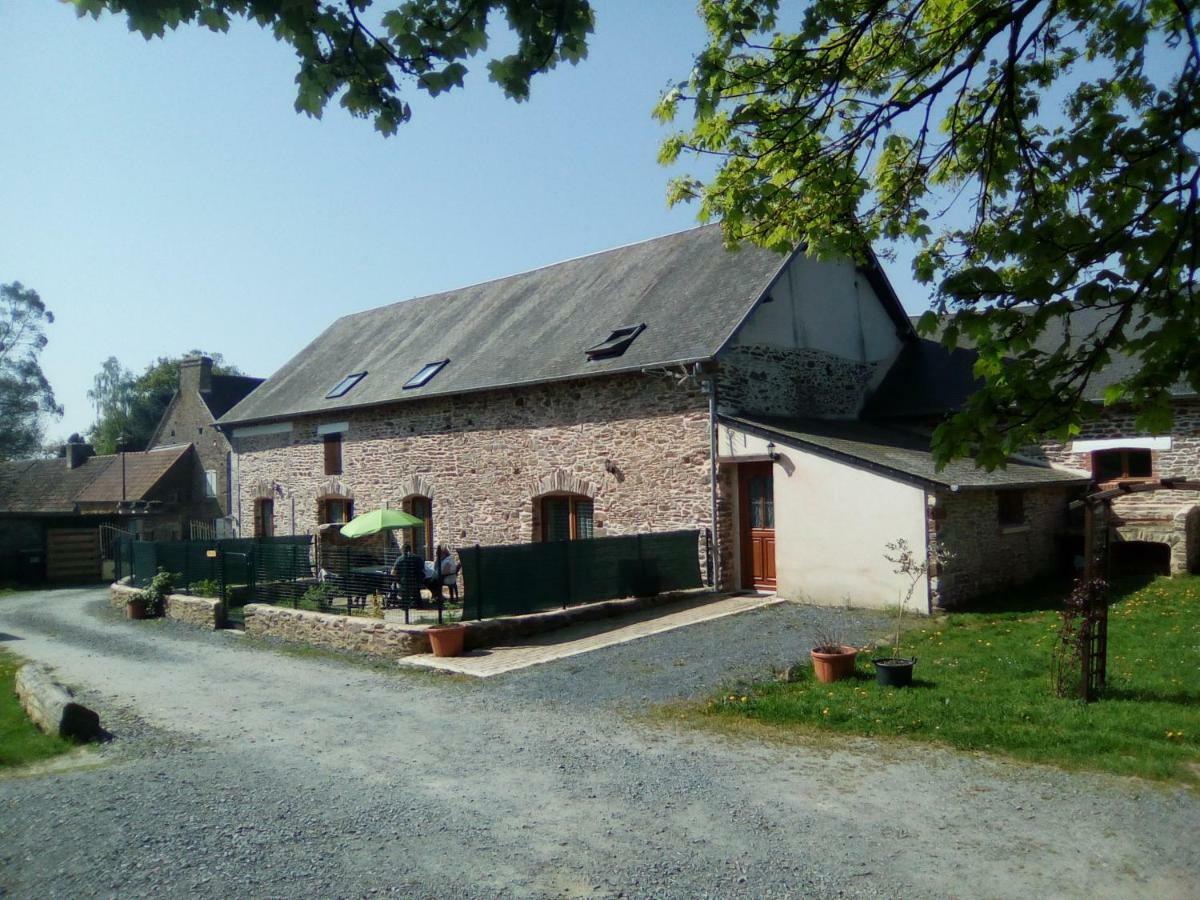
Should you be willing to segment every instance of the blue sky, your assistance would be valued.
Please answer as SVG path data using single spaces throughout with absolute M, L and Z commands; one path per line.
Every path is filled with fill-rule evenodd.
M 650 109 L 667 84 L 685 77 L 704 34 L 692 0 L 610 0 L 600 5 L 589 58 L 577 67 L 563 67 L 535 81 L 531 103 L 514 104 L 484 78 L 480 58 L 465 90 L 427 101 L 412 91 L 415 118 L 390 140 L 333 106 L 319 122 L 293 112 L 295 62 L 286 47 L 255 26 L 238 23 L 227 36 L 189 28 L 148 43 L 117 18 L 77 20 L 71 7 L 45 0 L 5 0 L 0 7 L 0 123 L 0 282 L 18 280 L 38 290 L 57 318 L 42 362 L 67 414 L 48 428 L 50 438 L 86 429 L 94 417 L 85 394 L 103 360 L 112 354 L 137 372 L 156 357 L 197 347 L 220 352 L 249 374 L 268 376 L 339 315 L 528 269 L 693 226 L 694 207 L 667 208 L 664 197 L 669 172 L 654 161 L 665 130 L 650 118 Z M 910 311 L 925 308 L 927 294 L 899 264 L 884 264 Z

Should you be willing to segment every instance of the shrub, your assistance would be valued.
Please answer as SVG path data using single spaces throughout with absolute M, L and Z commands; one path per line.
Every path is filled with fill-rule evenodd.
M 195 596 L 214 598 L 219 597 L 221 592 L 219 583 L 212 579 L 204 579 L 191 583 L 188 587 L 189 593 Z

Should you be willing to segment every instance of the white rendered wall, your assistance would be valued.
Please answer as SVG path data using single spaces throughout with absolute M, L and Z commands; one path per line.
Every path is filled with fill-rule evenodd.
M 851 262 L 827 262 L 814 260 L 798 253 L 771 289 L 772 302 L 758 305 L 732 342 L 734 346 L 759 345 L 820 350 L 848 360 L 874 362 L 889 359 L 900 349 L 897 327 L 866 277 Z
M 925 492 L 921 488 L 777 443 L 774 473 L 777 591 L 782 597 L 825 605 L 843 605 L 847 596 L 854 607 L 893 608 L 906 589 L 907 579 L 893 572 L 894 565 L 884 559 L 885 545 L 903 537 L 923 560 L 927 545 Z M 767 441 L 723 425 L 719 428 L 719 455 L 722 460 L 765 455 Z M 909 609 L 921 613 L 929 613 L 927 579 L 917 584 Z M 741 547 L 737 524 L 741 515 L 735 515 L 734 541 Z

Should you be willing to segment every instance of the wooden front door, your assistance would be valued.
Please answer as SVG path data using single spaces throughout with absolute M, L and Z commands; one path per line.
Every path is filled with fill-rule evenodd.
M 773 462 L 741 464 L 738 471 L 742 572 L 742 587 L 773 590 L 776 586 L 773 474 Z

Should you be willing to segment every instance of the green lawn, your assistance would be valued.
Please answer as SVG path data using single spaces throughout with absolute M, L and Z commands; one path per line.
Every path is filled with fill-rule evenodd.
M 24 765 L 70 751 L 75 745 L 68 740 L 43 734 L 28 720 L 14 692 L 15 673 L 23 661 L 0 649 L 0 768 Z
M 924 623 L 904 636 L 903 654 L 918 656 L 913 687 L 904 690 L 876 686 L 869 653 L 860 653 L 856 678 L 829 685 L 818 684 L 807 667 L 793 683 L 773 681 L 722 692 L 707 703 L 703 713 L 731 724 L 743 718 L 782 728 L 931 741 L 966 750 L 987 751 L 1043 763 L 1194 783 L 1200 780 L 1200 577 L 1155 580 L 1115 590 L 1109 623 L 1108 688 L 1102 701 L 1090 705 L 1054 697 L 1050 677 L 1051 650 L 1060 619 L 1052 607 L 1068 588 L 1046 586 L 1007 600 L 1007 609 L 981 613 L 960 613 Z

